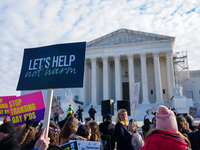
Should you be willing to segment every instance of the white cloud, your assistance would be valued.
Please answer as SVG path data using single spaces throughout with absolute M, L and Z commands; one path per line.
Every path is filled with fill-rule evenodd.
M 174 48 L 174 51 L 188 51 L 189 67 L 192 70 L 200 70 L 198 65 L 199 61 L 197 57 L 200 53 L 200 37 L 199 39 L 200 32 L 199 28 L 200 24 L 200 0 L 183 0 L 179 1 L 167 0 L 132 0 L 128 1 L 122 0 L 66 0 L 55 0 L 42 1 L 36 0 L 32 1 L 20 0 L 22 1 L 7 0 L 0 3 L 0 75 L 0 95 L 11 95 L 16 94 L 16 87 L 18 80 L 21 67 L 23 52 L 23 48 L 35 47 L 60 43 L 65 43 L 77 41 L 89 41 L 114 31 L 120 28 L 124 28 L 159 34 L 167 35 L 176 37 Z

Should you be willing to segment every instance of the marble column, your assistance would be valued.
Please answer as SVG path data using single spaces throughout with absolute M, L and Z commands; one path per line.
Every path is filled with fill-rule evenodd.
M 159 53 L 153 53 L 154 67 L 155 84 L 156 92 L 156 103 L 161 103 L 163 102 L 162 97 L 162 90 L 161 79 L 160 66 L 159 57 Z
M 118 100 L 122 100 L 122 88 L 121 73 L 121 68 L 120 59 L 120 55 L 116 55 L 114 56 L 115 64 L 115 102 Z
M 108 72 L 108 57 L 106 56 L 102 58 L 103 60 L 103 100 L 108 100 L 109 98 L 109 87 Z
M 129 54 L 128 56 L 127 54 L 128 60 L 128 69 L 129 77 L 128 75 L 129 79 L 129 98 L 131 101 L 131 98 L 133 90 L 133 84 L 135 83 L 135 79 L 134 76 L 135 78 L 134 71 L 134 59 L 133 54 Z
M 83 88 L 80 88 L 80 94 L 79 101 L 83 101 L 85 104 L 89 104 L 87 94 L 87 89 L 88 91 L 87 84 L 87 78 L 88 64 L 87 65 L 88 62 L 87 61 L 89 60 L 85 59 L 85 70 L 84 68 L 85 72 L 84 70 L 83 84 Z
M 141 67 L 142 81 L 142 90 L 143 100 L 142 104 L 149 104 L 150 102 L 149 103 L 148 92 L 148 87 L 147 72 L 146 59 L 146 55 L 145 53 L 141 53 L 140 55 L 141 63 Z
M 174 86 L 175 88 L 174 75 L 174 71 L 172 57 L 172 52 L 166 52 L 167 58 L 167 64 L 168 74 L 169 88 L 169 99 L 172 99 L 170 98 L 174 95 L 173 90 Z
M 91 58 L 91 62 L 92 76 L 92 81 L 91 85 L 92 83 L 91 90 L 91 104 L 96 105 L 97 105 L 97 78 L 96 80 L 97 76 L 96 72 L 97 74 L 96 67 L 97 69 L 96 62 L 97 61 L 96 58 Z

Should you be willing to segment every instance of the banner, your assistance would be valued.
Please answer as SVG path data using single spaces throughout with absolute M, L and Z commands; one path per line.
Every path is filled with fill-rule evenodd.
M 77 141 L 78 146 L 78 150 L 100 150 L 100 142 L 90 141 Z M 70 140 L 71 143 L 73 140 Z
M 131 108 L 135 109 L 138 108 L 139 97 L 140 89 L 140 82 L 135 83 L 133 85 L 133 89 L 131 99 Z
M 17 96 L 2 96 L 4 97 L 0 97 L 0 117 L 3 117 L 9 115 L 9 110 L 8 106 L 7 99 L 14 98 Z
M 9 99 L 8 100 L 8 105 L 9 109 L 10 119 L 14 126 L 20 125 L 26 123 L 27 117 L 29 117 L 29 120 L 33 121 L 31 122 L 39 121 L 44 119 L 45 105 L 43 96 L 42 91 L 38 91 L 40 92 L 37 92 L 21 96 Z
M 23 59 L 21 71 L 17 88 L 17 90 L 36 90 L 40 89 L 59 88 L 68 88 L 83 87 L 84 68 L 85 64 L 85 56 L 86 42 L 82 42 L 78 43 L 60 44 L 55 45 L 33 48 L 25 49 Z
M 59 114 L 64 114 L 64 112 L 61 107 L 59 102 L 58 101 L 54 95 L 53 97 L 51 109 L 52 115 L 53 113 L 54 117 L 61 115 Z
M 72 141 L 74 142 L 70 142 L 59 146 L 64 150 L 79 150 L 77 145 L 77 141 Z

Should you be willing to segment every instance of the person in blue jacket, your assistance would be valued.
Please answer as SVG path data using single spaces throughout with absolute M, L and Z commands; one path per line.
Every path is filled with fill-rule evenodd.
M 131 142 L 134 135 L 134 128 L 135 127 L 131 126 L 128 132 L 128 120 L 127 111 L 124 109 L 120 109 L 117 114 L 116 121 L 115 129 L 115 133 L 117 144 L 117 150 L 134 150 L 134 148 Z

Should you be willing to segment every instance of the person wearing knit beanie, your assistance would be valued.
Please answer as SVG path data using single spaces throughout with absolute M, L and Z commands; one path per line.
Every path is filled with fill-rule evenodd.
M 20 147 L 18 141 L 16 139 L 15 127 L 14 126 L 11 122 L 5 122 L 7 123 L 2 123 L 4 124 L 0 125 L 0 150 L 20 150 Z
M 154 129 L 148 132 L 148 133 L 145 140 L 145 145 L 140 149 L 143 150 L 186 150 L 190 150 L 191 146 L 189 140 L 181 134 L 178 130 L 176 119 L 175 115 L 174 115 L 173 111 L 169 110 L 166 106 L 162 105 L 160 105 L 157 110 L 156 115 L 156 129 Z
M 0 132 L 4 133 L 8 133 L 9 134 L 14 132 L 15 130 L 15 129 L 14 125 L 10 122 L 5 122 L 7 123 L 2 123 L 4 124 L 0 125 Z
M 156 113 L 156 129 L 163 131 L 170 132 L 174 133 L 178 131 L 178 129 L 176 119 L 174 114 L 173 111 L 169 110 L 166 106 L 160 105 L 158 108 L 158 109 Z
M 9 121 L 8 117 L 5 117 L 3 121 L 3 123 L 5 123 Z

